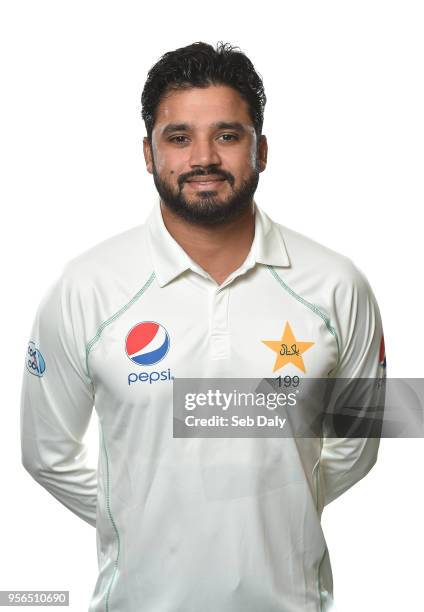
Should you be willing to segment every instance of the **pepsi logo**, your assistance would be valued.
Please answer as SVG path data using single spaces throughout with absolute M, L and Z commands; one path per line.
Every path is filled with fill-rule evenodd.
M 125 348 L 127 356 L 135 363 L 143 366 L 156 364 L 163 359 L 169 350 L 170 342 L 169 334 L 161 324 L 153 321 L 144 321 L 137 324 L 128 332 L 125 342 Z

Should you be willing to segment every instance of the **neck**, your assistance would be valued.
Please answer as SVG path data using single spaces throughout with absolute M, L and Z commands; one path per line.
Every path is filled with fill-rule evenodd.
M 161 210 L 164 223 L 168 231 L 176 241 L 192 259 L 206 271 L 219 285 L 235 270 L 244 262 L 250 250 L 253 241 L 255 226 L 254 205 L 253 200 L 250 207 L 238 218 L 217 226 L 211 227 L 191 224 L 177 215 L 161 202 Z

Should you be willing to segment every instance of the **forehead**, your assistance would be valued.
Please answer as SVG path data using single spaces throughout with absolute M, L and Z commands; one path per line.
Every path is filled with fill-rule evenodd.
M 247 126 L 254 126 L 249 113 L 249 108 L 247 103 L 237 90 L 225 85 L 211 85 L 205 88 L 195 87 L 188 89 L 181 89 L 169 92 L 162 98 L 156 110 L 155 128 L 159 129 L 168 123 L 188 123 L 202 127 L 220 121 L 238 121 Z

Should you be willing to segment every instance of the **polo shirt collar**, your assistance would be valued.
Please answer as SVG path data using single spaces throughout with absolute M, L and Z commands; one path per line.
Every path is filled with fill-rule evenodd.
M 158 283 L 162 287 L 184 272 L 190 269 L 205 276 L 205 271 L 189 256 L 168 231 L 163 220 L 159 200 L 152 208 L 146 220 L 148 243 L 155 273 Z M 256 263 L 281 267 L 290 267 L 290 261 L 280 228 L 254 201 L 255 213 L 255 233 L 250 251 L 242 267 L 250 268 Z

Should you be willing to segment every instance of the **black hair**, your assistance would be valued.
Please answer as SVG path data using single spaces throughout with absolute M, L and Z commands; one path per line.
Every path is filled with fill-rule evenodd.
M 230 86 L 239 92 L 248 104 L 250 114 L 257 136 L 261 135 L 266 101 L 266 97 L 261 77 L 256 71 L 251 61 L 239 48 L 227 43 L 219 42 L 215 50 L 211 45 L 203 42 L 196 42 L 187 46 L 165 53 L 149 71 L 143 90 L 141 98 L 142 108 L 142 117 L 146 127 L 148 137 L 150 141 L 155 119 L 156 110 L 163 96 L 171 90 L 196 87 L 207 87 L 213 84 L 221 84 Z

